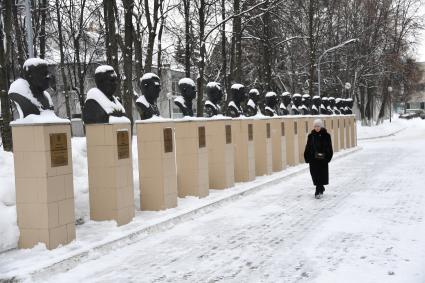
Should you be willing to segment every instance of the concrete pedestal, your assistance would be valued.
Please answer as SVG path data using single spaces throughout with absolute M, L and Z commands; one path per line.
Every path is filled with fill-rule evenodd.
M 254 136 L 254 128 L 252 120 L 244 119 L 234 119 L 232 122 L 232 139 L 234 147 L 234 168 L 235 182 L 248 182 L 254 180 L 256 175 L 255 172 L 255 159 Z
M 207 139 L 206 140 L 207 134 L 205 121 L 193 121 L 176 121 L 175 124 L 176 161 L 177 167 L 177 180 L 178 196 L 181 197 L 191 196 L 204 197 L 209 194 L 208 156 Z
M 253 121 L 254 127 L 254 136 L 255 158 L 255 166 L 256 176 L 270 175 L 272 172 L 272 154 L 271 131 L 271 124 L 269 119 L 261 119 Z
M 176 207 L 177 205 L 177 176 L 174 137 L 174 124 L 171 122 L 140 122 L 136 122 L 138 151 L 140 200 L 141 210 L 151 210 L 156 211 Z
M 300 164 L 305 163 L 304 156 L 304 152 L 306 144 L 308 133 L 308 119 L 305 117 L 301 117 L 299 118 L 298 119 L 298 145 L 299 151 L 298 149 L 299 158 L 299 162 Z
M 286 145 L 285 126 L 285 122 L 280 118 L 275 118 L 271 119 L 271 130 L 272 146 L 272 150 L 273 172 L 277 172 L 281 171 L 285 169 L 287 165 L 286 156 Z
M 97 221 L 115 220 L 119 226 L 129 223 L 134 217 L 133 169 L 132 163 L 131 128 L 130 123 L 122 123 L 118 124 L 86 124 L 87 150 L 90 208 L 90 219 Z
M 298 164 L 299 164 L 299 154 L 298 131 L 298 122 L 297 118 L 293 118 L 285 117 L 283 120 L 285 124 L 286 146 L 287 160 L 287 164 L 290 166 L 294 166 Z
M 352 146 L 355 147 L 357 146 L 357 125 L 356 120 L 354 114 L 351 118 L 352 124 L 351 122 L 351 127 L 350 131 L 351 129 Z
M 233 187 L 235 181 L 234 152 L 234 148 L 232 140 L 232 120 L 211 120 L 206 122 L 207 137 L 208 157 L 209 181 L 209 189 L 223 189 Z
M 20 232 L 18 248 L 31 248 L 39 242 L 44 243 L 48 249 L 53 249 L 60 245 L 65 245 L 75 239 L 75 227 L 74 204 L 72 159 L 71 142 L 71 129 L 70 124 L 30 124 L 25 125 L 12 125 L 14 155 L 17 220 Z
M 345 115 L 342 115 L 340 118 L 340 144 L 341 150 L 347 149 L 346 148 L 346 122 Z
M 335 116 L 332 116 L 333 124 L 333 141 L 334 139 L 333 150 L 334 152 L 338 152 L 340 149 L 340 128 L 339 130 L 340 126 L 339 118 L 337 115 L 333 115 Z
M 352 147 L 351 142 L 351 116 L 346 116 L 345 119 L 345 123 L 346 143 L 346 148 L 350 148 Z

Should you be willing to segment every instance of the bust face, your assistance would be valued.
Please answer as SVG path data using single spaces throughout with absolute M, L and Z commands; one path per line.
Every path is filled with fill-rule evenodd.
M 111 97 L 115 92 L 117 88 L 118 84 L 118 79 L 116 73 L 113 71 L 109 71 L 104 73 L 99 73 L 95 75 L 96 83 L 97 86 L 106 96 Z
M 152 78 L 144 80 L 141 83 L 141 87 L 142 93 L 150 104 L 156 104 L 156 102 L 159 97 L 161 89 L 160 81 L 159 78 L 153 77 Z
M 254 89 L 250 91 L 248 95 L 250 99 L 251 99 L 256 103 L 257 103 L 260 97 L 260 94 L 258 90 Z
M 26 78 L 31 87 L 32 87 L 40 91 L 44 91 L 48 89 L 49 87 L 49 81 L 51 76 L 48 70 L 48 69 L 47 65 L 37 65 L 39 66 L 34 66 L 30 67 L 28 71 L 27 78 Z
M 314 105 L 317 107 L 320 107 L 321 103 L 321 99 L 319 98 L 313 98 L 313 100 L 312 100 Z
M 276 106 L 277 102 L 277 96 L 269 96 L 271 97 L 266 97 L 265 99 L 266 105 L 272 108 L 274 108 Z
M 290 104 L 291 100 L 291 97 L 288 95 L 284 95 L 286 96 L 282 96 L 281 101 L 282 101 L 285 106 L 286 104 L 286 106 Z
M 233 100 L 237 103 L 239 103 L 245 100 L 246 99 L 245 92 L 245 88 L 240 88 L 238 89 L 232 89 Z
M 296 96 L 292 98 L 293 102 L 297 107 L 301 105 L 302 99 L 300 96 Z
M 220 88 L 216 87 L 207 87 L 206 91 L 208 96 L 209 100 L 215 104 L 216 104 L 220 103 L 223 97 L 223 94 Z
M 186 99 L 184 100 L 190 101 L 196 98 L 197 91 L 195 86 L 186 84 L 183 84 L 179 86 L 182 96 Z

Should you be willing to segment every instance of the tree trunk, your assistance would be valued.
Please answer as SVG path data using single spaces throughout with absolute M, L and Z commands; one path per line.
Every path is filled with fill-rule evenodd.
M 206 51 L 204 37 L 205 31 L 205 11 L 206 5 L 205 0 L 200 0 L 199 13 L 199 26 L 200 30 L 199 34 L 200 42 L 200 55 L 199 70 L 199 74 L 197 80 L 197 88 L 198 92 L 197 103 L 197 117 L 203 117 L 203 84 L 204 78 L 205 56 Z
M 59 0 L 56 0 L 55 2 L 58 28 L 59 49 L 60 53 L 60 68 L 63 84 L 63 88 L 64 88 L 63 92 L 65 96 L 65 102 L 67 115 L 68 119 L 72 118 L 70 107 L 69 95 L 67 78 L 65 72 L 65 60 L 63 43 L 62 24 L 62 23 Z
M 264 81 L 263 83 L 267 91 L 271 90 L 271 84 L 272 80 L 271 75 L 271 55 L 272 57 L 271 50 L 272 52 L 271 47 L 270 41 L 271 37 L 270 26 L 270 13 L 268 12 L 264 12 L 263 17 L 263 34 L 264 36 L 262 42 L 263 63 L 263 71 Z M 268 7 L 268 0 L 266 3 L 266 10 Z
M 309 26 L 308 30 L 309 36 L 308 40 L 309 46 L 309 55 L 308 53 L 309 59 L 309 94 L 312 98 L 314 95 L 314 84 L 313 84 L 315 72 L 315 45 L 314 24 L 314 16 L 315 10 L 314 4 L 315 0 L 310 0 L 309 5 L 308 17 L 309 19 Z
M 3 31 L 12 31 L 12 1 L 6 1 L 3 11 L 4 15 L 3 17 L 4 23 L 4 28 L 0 19 L 0 87 L 1 111 L 3 120 L 2 125 L 1 133 L 2 137 L 3 149 L 6 151 L 13 151 L 12 134 L 10 124 L 12 117 L 11 113 L 10 102 L 7 91 L 9 86 L 9 80 L 8 80 L 11 68 L 10 67 L 10 56 L 11 52 L 10 48 L 12 40 L 12 33 Z M 6 39 L 3 38 L 4 34 L 6 35 Z M 2 12 L 0 9 L 0 18 Z
M 17 58 L 19 66 L 18 65 L 18 70 L 20 71 L 25 61 L 25 53 L 22 40 L 22 33 L 21 28 L 19 24 L 18 15 L 17 5 L 16 5 L 15 1 L 12 1 L 13 9 L 14 28 L 15 34 L 15 39 L 18 49 Z
M 225 26 L 226 28 L 226 23 L 223 23 L 222 26 L 221 36 L 222 44 L 221 49 L 222 47 L 222 58 L 223 78 L 223 86 L 226 91 L 228 87 L 227 76 L 227 62 L 226 47 L 227 39 Z M 226 0 L 221 0 L 221 11 L 222 21 L 224 21 L 226 16 L 226 8 L 225 3 L 226 5 Z
M 124 105 L 125 110 L 128 117 L 133 124 L 133 91 L 132 80 L 133 76 L 132 69 L 132 63 L 133 48 L 132 50 L 133 42 L 133 31 L 132 16 L 134 4 L 134 0 L 123 0 L 123 4 L 125 13 L 125 36 L 124 34 L 125 47 L 122 51 L 124 55 L 124 75 L 125 75 L 123 99 Z
M 190 0 L 183 0 L 184 9 L 185 25 L 185 76 L 189 78 L 190 78 L 191 72 L 190 68 L 191 68 L 190 56 L 191 54 L 191 42 L 190 27 L 191 23 L 190 18 Z
M 39 57 L 44 59 L 45 57 L 46 43 L 46 21 L 47 13 L 48 1 L 46 0 L 42 0 L 40 6 L 40 12 L 41 22 L 39 38 L 40 53 Z
M 233 61 L 233 65 L 231 62 L 233 69 L 231 70 L 232 74 L 232 79 L 236 82 L 241 82 L 241 70 L 242 64 L 241 60 L 242 52 L 242 47 L 241 43 L 242 39 L 242 29 L 241 16 L 235 16 L 233 20 L 233 32 L 232 43 L 233 41 L 232 47 L 234 54 Z M 240 13 L 240 0 L 234 0 L 234 14 L 237 15 Z

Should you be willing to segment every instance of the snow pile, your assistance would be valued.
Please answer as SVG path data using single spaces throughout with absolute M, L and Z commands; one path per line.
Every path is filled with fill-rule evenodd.
M 0 251 L 8 250 L 17 246 L 19 235 L 19 230 L 17 224 L 17 219 L 15 201 L 16 203 L 15 194 L 14 166 L 13 161 L 13 154 L 9 152 L 5 152 L 1 147 L 0 149 L 0 223 Z
M 175 103 L 179 103 L 183 106 L 186 107 L 185 101 L 183 97 L 184 96 L 177 96 L 174 100 Z M 179 83 L 180 85 L 180 82 Z
M 26 71 L 27 70 L 31 67 L 36 67 L 40 65 L 48 65 L 47 61 L 43 59 L 39 58 L 28 58 L 24 63 L 23 67 Z
M 195 87 L 195 84 L 193 80 L 189 78 L 183 78 L 179 80 L 178 84 L 179 86 L 184 85 L 188 85 L 194 87 Z
M 95 71 L 95 74 L 97 74 L 109 72 L 114 72 L 116 76 L 116 74 L 115 71 L 112 66 L 108 65 L 102 65 L 98 67 L 97 67 Z
M 371 139 L 380 137 L 390 135 L 409 127 L 419 128 L 425 126 L 425 121 L 419 118 L 411 119 L 412 120 L 401 119 L 395 116 L 394 116 L 391 123 L 387 119 L 383 123 L 376 126 L 362 126 L 361 121 L 357 121 L 357 130 L 358 139 Z
M 249 99 L 247 103 L 247 105 L 253 108 L 256 108 L 256 106 L 255 102 L 251 99 Z
M 41 111 L 43 110 L 43 106 L 41 104 L 34 96 L 31 90 L 30 91 L 30 86 L 27 80 L 20 78 L 19 78 L 13 82 L 10 86 L 8 93 L 8 94 L 15 93 L 20 95 L 24 97 L 30 101 L 33 104 Z M 49 106 L 53 108 L 53 103 L 49 93 L 45 91 L 44 90 L 44 95 L 47 99 L 49 102 Z
M 97 88 L 93 88 L 88 91 L 86 101 L 91 99 L 96 101 L 102 108 L 106 113 L 110 114 L 114 112 L 118 112 L 125 113 L 125 109 L 124 108 L 115 96 L 113 96 L 114 102 L 108 99 L 108 98 L 102 91 Z
M 152 105 L 146 100 L 146 99 L 144 95 L 140 95 L 136 101 L 136 103 L 140 103 L 144 105 L 148 108 Z
M 31 114 L 27 116 L 24 118 L 17 119 L 17 120 L 10 123 L 12 125 L 16 125 L 35 124 L 54 124 L 56 123 L 61 124 L 65 123 L 69 124 L 71 120 L 60 118 L 51 110 L 44 110 L 40 112 L 40 115 Z

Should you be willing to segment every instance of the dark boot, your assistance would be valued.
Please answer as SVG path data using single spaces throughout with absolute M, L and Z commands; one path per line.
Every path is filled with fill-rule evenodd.
M 321 189 L 320 186 L 316 186 L 315 194 L 315 198 L 318 198 L 321 193 Z
M 325 187 L 323 185 L 319 187 L 321 187 L 321 194 L 323 194 L 325 190 Z

